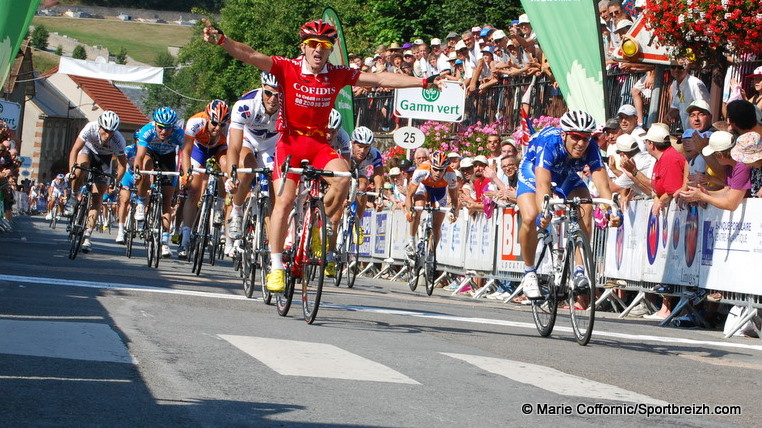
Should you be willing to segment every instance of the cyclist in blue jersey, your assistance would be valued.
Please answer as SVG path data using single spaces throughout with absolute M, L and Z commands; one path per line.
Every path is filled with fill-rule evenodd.
M 169 107 L 161 107 L 154 112 L 153 121 L 143 126 L 138 132 L 137 152 L 134 164 L 135 169 L 150 171 L 154 170 L 154 160 L 158 163 L 159 169 L 163 171 L 177 171 L 176 161 L 178 150 L 182 148 L 184 143 L 184 130 L 177 122 L 177 113 Z M 176 187 L 176 179 L 169 177 L 162 177 L 163 208 L 163 227 L 166 232 L 162 235 L 162 257 L 171 257 L 171 251 L 169 247 L 169 234 L 172 196 Z M 141 221 L 145 219 L 145 201 L 150 183 L 142 178 L 139 174 L 135 174 L 135 182 L 138 188 L 137 193 L 138 197 L 135 214 L 135 219 Z
M 590 197 L 589 190 L 578 174 L 588 165 L 594 182 L 602 198 L 611 199 L 612 195 L 606 170 L 596 143 L 590 141 L 593 132 L 596 128 L 595 120 L 587 112 L 576 110 L 567 112 L 561 117 L 560 128 L 549 127 L 542 130 L 531 142 L 519 166 L 517 196 L 517 202 L 522 219 L 519 235 L 522 255 L 525 265 L 525 275 L 522 281 L 524 294 L 530 299 L 536 299 L 541 297 L 534 265 L 538 240 L 536 231 L 537 227 L 546 228 L 551 220 L 540 213 L 545 195 L 556 193 L 564 197 Z M 592 221 L 592 205 L 582 206 L 582 225 L 590 237 Z M 610 224 L 615 227 L 619 221 L 618 217 L 612 217 Z M 552 188 L 552 183 L 556 183 L 556 187 Z

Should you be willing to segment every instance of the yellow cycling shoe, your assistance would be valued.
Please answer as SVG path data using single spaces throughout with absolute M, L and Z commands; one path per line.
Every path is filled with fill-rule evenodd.
M 324 270 L 324 275 L 327 277 L 335 277 L 336 275 L 336 264 L 333 260 L 329 262 L 328 261 Z
M 316 227 L 313 227 L 311 233 L 311 248 L 313 256 L 318 258 L 322 256 L 322 243 L 320 233 L 320 228 Z
M 365 235 L 365 233 L 362 227 L 358 226 L 356 226 L 355 242 L 353 242 L 357 245 L 362 245 L 364 241 Z
M 275 269 L 270 272 L 266 277 L 266 286 L 269 291 L 276 293 L 280 293 L 284 291 L 286 287 L 285 280 L 285 270 L 281 269 Z

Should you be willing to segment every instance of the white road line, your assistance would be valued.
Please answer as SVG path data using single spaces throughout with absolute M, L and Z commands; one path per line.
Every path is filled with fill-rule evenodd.
M 419 385 L 416 381 L 386 366 L 329 344 L 287 340 L 256 337 L 229 335 L 218 335 L 223 339 L 260 361 L 281 375 L 326 378 L 350 380 L 398 383 Z
M 27 376 L 8 376 L 0 375 L 0 379 L 9 380 L 22 380 L 45 381 L 60 381 L 83 382 L 96 382 L 119 383 L 131 383 L 132 381 L 128 379 L 108 379 L 86 378 L 77 378 L 55 377 Z
M 608 384 L 596 382 L 580 377 L 568 374 L 552 368 L 511 360 L 473 355 L 449 353 L 442 354 L 471 364 L 481 369 L 513 380 L 521 383 L 537 387 L 553 393 L 566 396 L 587 398 L 598 400 L 622 401 L 658 405 L 665 405 L 669 403 Z
M 116 289 L 193 296 L 199 297 L 238 300 L 261 300 L 261 298 L 248 299 L 241 295 L 172 289 L 128 284 L 109 283 L 59 279 L 9 275 L 0 275 L 0 280 L 51 285 L 61 285 L 105 289 Z M 534 323 L 520 322 L 474 317 L 467 317 L 435 313 L 404 310 L 397 310 L 355 305 L 342 305 L 326 303 L 321 303 L 321 307 L 335 309 L 425 318 L 432 319 L 520 328 L 535 329 Z M 673 344 L 700 345 L 727 348 L 762 351 L 762 345 L 752 345 L 743 343 L 697 340 L 684 338 L 620 333 L 596 329 L 592 337 L 608 337 L 637 342 L 653 342 Z M 567 333 L 571 333 L 571 328 L 562 326 L 556 326 L 553 331 Z
M 0 353 L 7 354 L 108 362 L 133 364 L 135 362 L 117 333 L 110 326 L 101 323 L 71 322 L 0 320 Z

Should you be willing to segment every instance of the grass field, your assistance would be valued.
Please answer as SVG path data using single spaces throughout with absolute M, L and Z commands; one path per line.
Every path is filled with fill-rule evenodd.
M 37 50 L 33 50 L 32 54 L 33 58 L 34 69 L 44 74 L 59 65 L 60 57 L 50 52 L 46 52 Z
M 77 19 L 62 17 L 45 17 L 37 16 L 33 18 L 32 25 L 44 25 L 50 33 L 57 32 L 62 35 L 77 39 L 84 44 L 105 46 L 113 53 L 118 53 L 123 46 L 126 50 L 128 55 L 137 61 L 153 65 L 157 55 L 162 52 L 167 52 L 167 46 L 184 46 L 190 39 L 192 35 L 192 27 L 164 24 L 152 24 L 114 20 L 96 19 Z M 50 45 L 48 49 L 55 50 L 56 46 Z

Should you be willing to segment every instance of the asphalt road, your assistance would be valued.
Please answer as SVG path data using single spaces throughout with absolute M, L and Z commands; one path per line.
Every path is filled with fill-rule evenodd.
M 661 328 L 646 320 L 620 320 L 612 313 L 599 314 L 591 344 L 579 347 L 571 336 L 567 314 L 560 317 L 551 338 L 539 338 L 527 307 L 459 296 L 437 289 L 432 297 L 410 291 L 405 283 L 360 278 L 354 289 L 327 287 L 315 325 L 304 324 L 298 300 L 286 318 L 258 299 L 246 299 L 228 259 L 195 277 L 186 262 L 162 260 L 158 269 L 147 268 L 142 247 L 128 260 L 109 234 L 94 234 L 94 252 L 69 261 L 64 229 L 50 230 L 40 216 L 17 218 L 17 231 L 0 237 L 0 426 L 387 426 L 391 427 L 494 426 L 757 426 L 761 413 L 758 403 L 762 364 L 762 341 L 745 338 L 723 339 L 720 330 Z M 733 415 L 688 415 L 685 411 L 708 413 L 731 411 Z

